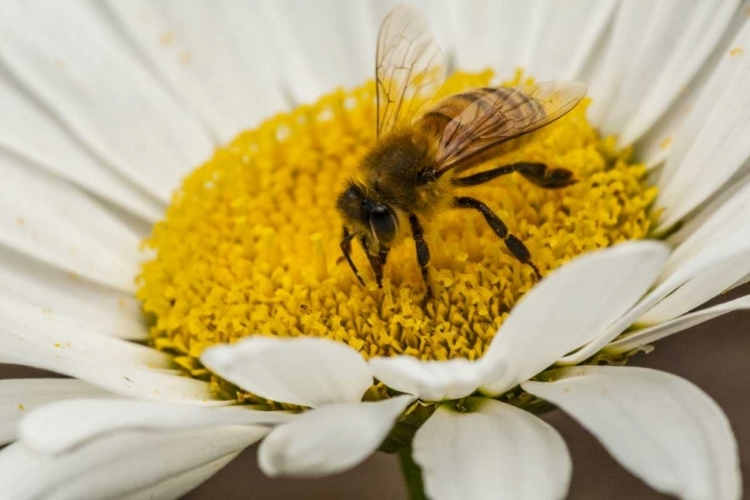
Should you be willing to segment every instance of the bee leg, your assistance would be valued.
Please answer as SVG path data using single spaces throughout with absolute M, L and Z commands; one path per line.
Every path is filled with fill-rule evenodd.
M 346 249 L 342 248 L 342 251 L 344 255 L 351 253 L 351 239 L 353 239 L 349 237 L 350 234 L 348 228 L 345 226 L 343 226 L 342 231 L 342 245 L 345 245 Z M 342 255 L 337 259 L 336 263 L 337 265 L 344 261 L 345 257 Z
M 573 173 L 567 169 L 557 168 L 551 169 L 541 163 L 519 163 L 515 165 L 515 171 L 519 173 L 531 182 L 538 186 L 549 189 L 556 189 L 565 187 L 575 183 L 576 181 L 573 177 Z
M 388 251 L 382 252 L 382 251 L 377 255 L 372 255 L 369 250 L 364 237 L 360 239 L 361 244 L 364 249 L 375 276 L 378 287 L 382 288 L 383 269 L 387 255 Z
M 345 229 L 345 234 L 344 238 L 340 241 L 340 247 L 342 251 L 343 256 L 348 263 L 351 269 L 361 284 L 364 286 L 365 284 L 363 279 L 360 275 L 356 266 L 351 258 L 351 240 L 354 238 L 355 234 L 351 234 Z
M 429 248 L 424 239 L 424 231 L 418 219 L 414 214 L 410 214 L 409 220 L 415 243 L 418 263 L 420 267 L 421 273 L 426 286 L 426 294 L 425 299 L 428 300 L 432 298 L 433 294 L 432 288 L 429 279 L 428 266 L 430 258 L 430 253 Z
M 542 275 L 537 267 L 531 260 L 530 252 L 521 240 L 512 234 L 510 234 L 506 225 L 489 207 L 479 200 L 469 197 L 458 197 L 454 199 L 455 207 L 473 209 L 479 211 L 484 217 L 490 227 L 504 242 L 506 247 L 515 258 L 519 261 L 530 266 L 533 270 L 538 280 L 542 280 Z
M 457 186 L 474 186 L 483 184 L 496 178 L 513 172 L 517 172 L 533 183 L 541 187 L 549 189 L 555 189 L 565 187 L 576 182 L 573 178 L 573 174 L 570 170 L 558 168 L 552 169 L 541 163 L 530 163 L 522 162 L 503 166 L 468 176 L 453 179 L 452 183 Z

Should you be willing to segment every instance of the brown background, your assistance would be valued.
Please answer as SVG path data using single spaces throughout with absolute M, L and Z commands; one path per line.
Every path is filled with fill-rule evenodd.
M 750 312 L 734 312 L 659 342 L 655 351 L 647 355 L 637 355 L 632 364 L 665 370 L 691 380 L 715 399 L 729 417 L 739 444 L 746 488 L 750 489 L 750 386 L 747 382 L 750 377 Z M 190 500 L 237 499 L 324 499 L 328 500 L 349 499 L 363 500 L 378 499 L 407 499 L 397 463 L 393 456 L 377 454 L 355 469 L 333 477 L 312 480 L 268 479 L 257 468 L 254 449 L 249 449 L 222 471 L 186 497 Z M 574 470 L 569 499 L 662 499 L 667 497 L 654 492 L 619 466 L 590 435 L 559 410 L 546 417 L 548 421 L 561 432 L 573 456 Z M 23 367 L 0 366 L 0 378 L 36 376 L 40 373 Z M 750 293 L 750 287 L 745 286 L 743 292 Z

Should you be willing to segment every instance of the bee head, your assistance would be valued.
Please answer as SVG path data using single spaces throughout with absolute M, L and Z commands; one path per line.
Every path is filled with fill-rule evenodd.
M 367 240 L 368 248 L 376 252 L 388 249 L 391 243 L 396 237 L 398 225 L 398 217 L 392 208 L 383 202 L 378 201 L 367 195 L 363 187 L 354 182 L 350 182 L 337 200 L 337 206 L 343 217 L 346 224 L 357 232 L 364 234 Z

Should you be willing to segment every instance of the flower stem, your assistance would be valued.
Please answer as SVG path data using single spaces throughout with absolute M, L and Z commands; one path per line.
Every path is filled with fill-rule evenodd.
M 424 492 L 424 487 L 421 470 L 417 464 L 412 460 L 411 449 L 406 449 L 398 452 L 399 461 L 401 466 L 402 473 L 407 486 L 408 496 L 409 500 L 428 500 Z

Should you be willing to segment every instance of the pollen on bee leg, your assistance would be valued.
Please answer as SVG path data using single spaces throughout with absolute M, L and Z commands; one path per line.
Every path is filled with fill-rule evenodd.
M 514 258 L 479 213 L 452 210 L 436 213 L 423 223 L 431 253 L 430 278 L 436 297 L 424 303 L 425 287 L 417 261 L 414 242 L 407 237 L 392 246 L 384 272 L 383 289 L 378 288 L 363 250 L 354 244 L 351 257 L 367 282 L 362 286 L 345 261 L 339 262 L 342 223 L 335 202 L 347 180 L 357 176 L 359 162 L 376 140 L 374 82 L 349 91 L 339 90 L 288 113 L 276 115 L 253 130 L 245 131 L 187 176 L 162 221 L 156 224 L 145 245 L 155 251 L 155 257 L 143 265 L 137 294 L 149 319 L 152 346 L 179 356 L 178 364 L 192 377 L 209 377 L 197 358 L 205 347 L 254 335 L 293 337 L 314 336 L 347 343 L 366 358 L 407 353 L 425 359 L 480 358 L 513 305 L 536 283 L 530 268 Z M 481 185 L 461 188 L 466 195 L 484 202 L 531 252 L 532 261 L 546 274 L 582 253 L 648 234 L 656 213 L 651 208 L 657 190 L 649 186 L 645 167 L 631 161 L 629 150 L 616 151 L 614 138 L 602 138 L 586 119 L 586 102 L 535 135 L 532 141 L 476 170 L 526 161 L 571 170 L 579 182 L 559 190 L 546 190 L 513 173 Z M 492 73 L 454 73 L 438 94 L 443 96 L 490 84 Z M 234 395 L 235 389 L 214 378 L 217 396 Z

